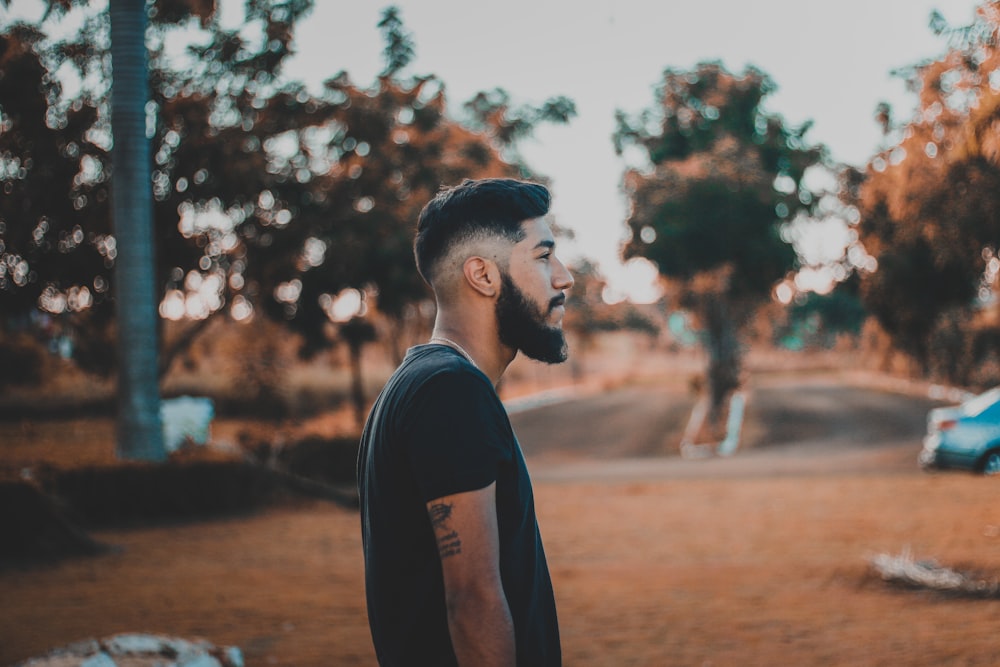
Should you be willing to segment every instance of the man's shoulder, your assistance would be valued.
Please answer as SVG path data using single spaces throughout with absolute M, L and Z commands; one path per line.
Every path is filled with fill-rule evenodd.
M 421 345 L 409 349 L 401 363 L 386 381 L 373 407 L 370 419 L 379 424 L 408 418 L 430 407 L 444 403 L 461 403 L 465 399 L 471 399 L 479 405 L 497 395 L 488 378 L 462 356 L 446 347 L 433 345 Z
M 393 374 L 387 386 L 412 392 L 431 386 L 438 390 L 450 388 L 475 392 L 486 391 L 493 393 L 493 389 L 487 377 L 462 355 L 453 349 L 439 345 L 421 345 L 409 349 L 403 361 Z

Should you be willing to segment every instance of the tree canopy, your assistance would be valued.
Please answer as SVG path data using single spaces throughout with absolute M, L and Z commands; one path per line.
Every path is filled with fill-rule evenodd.
M 654 106 L 631 117 L 619 111 L 614 142 L 619 154 L 636 148 L 648 164 L 626 171 L 623 184 L 630 206 L 627 224 L 632 236 L 623 249 L 623 258 L 642 257 L 653 261 L 662 276 L 672 282 L 677 303 L 695 311 L 706 331 L 711 358 L 709 384 L 715 406 L 739 383 L 738 330 L 754 307 L 769 296 L 774 285 L 796 266 L 796 255 L 782 229 L 798 215 L 811 212 L 817 199 L 803 181 L 808 169 L 822 163 L 825 150 L 806 141 L 809 124 L 791 128 L 780 116 L 766 111 L 762 102 L 776 88 L 771 78 L 751 66 L 738 75 L 730 72 L 718 62 L 705 62 L 690 70 L 665 69 Z
M 897 347 L 910 354 L 926 372 L 935 356 L 955 354 L 955 350 L 937 349 L 938 331 L 957 312 L 966 312 L 965 319 L 971 322 L 977 307 L 977 297 L 990 295 L 989 275 L 1000 241 L 1000 2 L 987 2 L 980 6 L 976 20 L 968 26 L 949 28 L 938 13 L 931 16 L 931 29 L 950 38 L 952 46 L 942 58 L 918 64 L 904 72 L 918 96 L 917 109 L 911 120 L 897 127 L 888 120 L 888 108 L 881 108 L 885 130 L 895 141 L 871 159 L 863 171 L 848 172 L 843 197 L 859 209 L 859 237 L 866 250 L 878 260 L 877 271 L 862 275 L 861 294 L 865 306 L 872 312 Z
M 334 73 L 317 92 L 284 75 L 296 25 L 312 7 L 309 1 L 256 0 L 247 4 L 240 28 L 222 27 L 211 2 L 159 1 L 153 5 L 154 20 L 149 31 L 154 213 L 162 318 L 189 322 L 188 335 L 175 337 L 164 356 L 165 363 L 213 316 L 224 313 L 236 319 L 267 315 L 305 336 L 305 353 L 329 344 L 330 309 L 338 294 L 348 287 L 377 296 L 378 309 L 393 317 L 429 294 L 412 267 L 412 229 L 419 207 L 441 186 L 469 177 L 530 175 L 530 171 L 507 151 L 538 122 L 566 121 L 576 113 L 571 101 L 559 97 L 539 105 L 513 108 L 505 91 L 484 94 L 493 112 L 456 120 L 448 113 L 443 84 L 433 76 L 402 77 L 416 49 L 397 9 L 387 8 L 379 25 L 385 39 L 385 70 L 371 86 L 358 86 L 345 72 Z M 39 312 L 76 335 L 78 361 L 94 369 L 109 371 L 113 360 L 102 353 L 113 333 L 110 311 L 116 243 L 109 225 L 108 42 L 107 15 L 88 12 L 81 32 L 61 42 L 47 38 L 45 26 L 14 24 L 0 33 L 0 186 L 8 196 L 0 198 L 0 309 L 4 328 L 23 326 Z M 84 85 L 74 94 L 65 94 L 62 68 L 72 68 Z M 171 47 L 183 31 L 184 52 Z M 57 15 L 68 3 L 53 3 Z

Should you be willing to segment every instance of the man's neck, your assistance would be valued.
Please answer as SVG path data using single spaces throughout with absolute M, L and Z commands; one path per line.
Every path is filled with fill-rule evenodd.
M 513 360 L 516 352 L 501 344 L 495 332 L 487 332 L 485 327 L 460 326 L 454 322 L 449 322 L 447 318 L 438 317 L 431 336 L 431 341 L 452 346 L 488 377 L 496 387 L 506 369 Z

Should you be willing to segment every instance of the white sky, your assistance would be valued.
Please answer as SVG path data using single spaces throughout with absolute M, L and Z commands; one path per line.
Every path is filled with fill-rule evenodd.
M 521 153 L 534 169 L 552 178 L 553 212 L 560 224 L 574 230 L 577 241 L 562 253 L 595 258 L 612 284 L 642 299 L 650 275 L 641 271 L 625 272 L 617 254 L 625 229 L 625 203 L 618 189 L 624 165 L 611 146 L 615 108 L 633 113 L 653 104 L 653 89 L 665 67 L 688 68 L 703 60 L 720 60 L 732 72 L 752 64 L 769 74 L 779 87 L 766 106 L 796 126 L 811 118 L 815 123 L 807 138 L 827 144 L 834 159 L 861 166 L 878 148 L 881 136 L 872 114 L 879 100 L 889 101 L 898 117 L 908 117 L 916 100 L 889 71 L 943 53 L 946 44 L 930 32 L 927 19 L 936 8 L 954 25 L 970 22 L 978 3 L 973 0 L 721 0 L 706 2 L 670 0 L 594 0 L 584 3 L 561 0 L 396 0 L 404 23 L 416 41 L 416 57 L 404 74 L 435 74 L 443 81 L 454 109 L 480 91 L 503 86 L 517 103 L 537 103 L 552 95 L 566 95 L 575 100 L 579 114 L 568 126 L 544 127 L 521 146 Z M 376 25 L 387 2 L 318 0 L 312 14 L 296 31 L 297 54 L 285 72 L 312 85 L 344 69 L 356 84 L 369 85 L 382 66 L 382 41 Z M 843 236 L 834 232 L 826 242 L 835 245 Z
M 792 125 L 815 121 L 807 139 L 827 144 L 834 159 L 860 166 L 878 149 L 881 135 L 872 115 L 878 101 L 889 101 L 897 118 L 909 117 L 916 100 L 889 71 L 941 54 L 946 44 L 927 28 L 930 12 L 938 8 L 951 24 L 965 24 L 973 18 L 976 0 L 713 0 L 591 0 L 585 3 L 562 0 L 395 0 L 416 44 L 416 58 L 403 75 L 435 74 L 444 82 L 453 111 L 481 90 L 505 87 L 515 104 L 538 103 L 555 94 L 574 99 L 579 115 L 566 126 L 543 126 L 519 148 L 533 169 L 552 178 L 553 213 L 560 224 L 575 231 L 576 239 L 560 250 L 565 260 L 584 255 L 596 260 L 612 285 L 639 300 L 652 298 L 650 269 L 622 267 L 617 253 L 625 233 L 626 204 L 618 188 L 625 165 L 614 153 L 611 139 L 616 108 L 632 114 L 653 104 L 653 91 L 664 68 L 689 68 L 704 60 L 719 60 L 734 73 L 751 63 L 771 76 L 779 90 L 767 100 L 767 110 L 782 114 Z M 369 86 L 382 66 L 382 39 L 376 26 L 389 2 L 316 0 L 312 14 L 296 28 L 295 55 L 287 64 L 285 76 L 315 85 L 344 69 L 357 85 Z M 845 241 L 842 228 L 813 233 L 813 244 L 821 254 L 836 255 Z M 15 0 L 10 14 L 30 17 L 39 0 Z M 234 4 L 238 7 L 243 0 L 223 0 L 225 23 Z

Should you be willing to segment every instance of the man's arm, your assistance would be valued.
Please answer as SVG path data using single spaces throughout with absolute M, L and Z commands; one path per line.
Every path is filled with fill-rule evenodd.
M 439 498 L 426 503 L 437 544 L 442 567 L 449 627 L 453 648 L 460 665 L 493 666 L 514 666 L 516 659 L 514 630 L 499 571 L 499 544 L 495 504 L 495 482 L 482 489 Z

